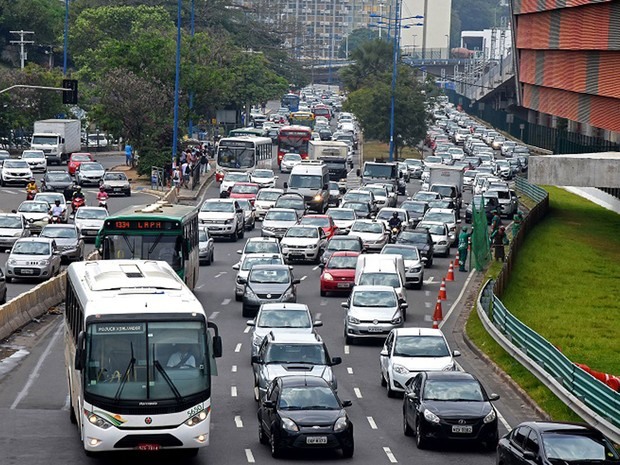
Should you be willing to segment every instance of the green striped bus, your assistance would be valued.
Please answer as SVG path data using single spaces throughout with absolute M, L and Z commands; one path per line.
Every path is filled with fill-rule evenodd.
M 102 259 L 125 259 L 156 260 L 166 261 L 177 273 L 190 289 L 193 289 L 198 279 L 199 265 L 198 209 L 192 206 L 176 205 L 164 202 L 158 202 L 154 204 L 129 207 L 106 218 L 97 236 L 96 245 Z

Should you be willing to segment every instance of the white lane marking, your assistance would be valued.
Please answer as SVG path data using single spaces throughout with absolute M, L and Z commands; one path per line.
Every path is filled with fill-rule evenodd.
M 305 275 L 301 277 L 300 280 L 303 281 L 308 277 L 306 276 Z
M 250 332 L 251 328 L 250 326 L 246 326 L 245 330 L 244 328 L 244 333 L 246 333 L 246 334 Z
M 348 374 L 352 375 L 354 374 L 353 369 L 352 367 L 347 367 L 347 370 Z
M 13 195 L 17 195 L 19 193 L 17 192 L 4 189 L 2 191 L 9 194 Z
M 427 322 L 431 322 L 432 320 L 432 316 L 427 314 L 428 315 L 424 315 L 424 321 Z
M 231 372 L 235 373 L 236 371 L 237 373 L 237 365 L 232 365 Z
M 231 301 L 231 299 L 229 298 L 225 299 L 224 299 L 221 304 L 223 306 L 228 305 Z
M 237 397 L 237 390 L 236 386 L 231 386 L 231 396 L 233 397 Z
M 225 274 L 227 274 L 227 272 L 225 271 L 221 271 L 223 272 L 220 272 L 214 276 L 214 278 L 218 278 Z
M 52 349 L 52 347 L 56 342 L 63 330 L 63 323 L 60 322 L 56 331 L 40 357 L 32 372 L 31 372 L 25 385 L 19 393 L 13 403 L 11 404 L 10 409 L 15 409 L 19 404 L 27 395 L 34 382 L 39 376 L 39 372 L 42 366 Z
M 372 416 L 368 416 L 367 418 L 368 422 L 370 425 L 371 429 L 378 429 L 378 428 Z
M 350 353 L 350 349 L 348 345 L 345 345 L 344 348 L 344 352 L 345 354 L 349 354 Z
M 512 429 L 512 428 L 509 423 L 508 423 L 504 417 L 496 407 L 496 411 L 499 419 L 504 426 L 507 430 L 509 433 Z
M 432 283 L 434 280 L 434 276 L 430 276 L 428 279 L 428 280 L 425 281 L 425 283 Z
M 251 449 L 245 449 L 246 458 L 248 463 L 255 463 L 255 460 L 252 452 Z
M 207 283 L 204 283 L 200 285 L 195 287 L 195 289 L 200 289 Z
M 320 302 L 320 306 L 327 306 L 328 302 L 327 300 L 323 299 Z
M 321 313 L 317 313 L 316 315 L 316 319 L 319 320 L 320 320 L 320 319 L 322 315 Z
M 389 447 L 383 447 L 383 449 L 388 458 L 391 463 L 398 463 L 398 462 L 394 455 Z
M 73 407 L 70 404 L 70 395 L 67 395 L 65 401 L 65 403 L 62 408 L 63 411 L 68 411 L 68 410 Z
M 472 270 L 469 275 L 462 288 L 460 293 L 455 301 L 452 305 L 447 313 L 439 324 L 440 330 L 442 327 L 449 318 L 460 301 L 465 291 L 475 272 L 475 270 Z
M 432 304 L 431 302 L 424 302 L 424 304 L 426 308 L 430 308 Z
M 238 343 L 235 348 L 235 351 L 236 353 L 240 352 L 242 345 L 242 343 Z
M 429 290 L 425 290 L 425 296 L 428 297 L 430 296 L 430 292 Z
M 237 428 L 243 428 L 243 422 L 241 418 L 241 416 L 235 416 L 234 419 L 235 424 Z
M 218 316 L 220 312 L 216 311 L 212 312 L 208 317 L 208 320 L 212 320 L 214 319 Z
M 359 388 L 355 387 L 354 390 L 356 397 L 360 399 L 363 398 L 361 391 Z
M 313 266 L 312 270 L 315 271 L 319 269 L 319 266 L 318 265 L 314 267 Z

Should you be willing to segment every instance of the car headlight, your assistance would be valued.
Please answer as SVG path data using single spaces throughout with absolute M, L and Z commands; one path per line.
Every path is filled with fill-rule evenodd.
M 415 267 L 411 268 L 411 272 L 412 272 L 416 273 L 421 271 L 422 267 L 418 266 L 419 267 Z
M 317 202 L 322 200 L 322 198 L 321 194 L 316 194 L 313 199 L 314 201 L 318 201 Z
M 256 300 L 258 299 L 257 295 L 254 292 L 250 287 L 246 285 L 245 287 L 244 296 L 245 297 L 249 299 Z
M 295 295 L 292 287 L 289 287 L 286 292 L 283 294 L 282 299 L 291 299 L 295 298 Z
M 447 241 L 440 241 L 439 240 L 438 245 L 447 245 Z
M 17 232 L 13 234 L 13 237 L 20 237 L 22 234 L 21 230 L 20 232 Z
M 359 324 L 360 322 L 360 320 L 352 316 L 348 316 L 347 319 L 348 322 L 352 324 Z
M 391 320 L 391 323 L 395 325 L 400 324 L 401 324 L 403 320 L 402 317 L 398 316 L 400 317 L 396 317 Z
M 314 249 L 318 247 L 318 244 L 309 244 L 307 247 L 310 249 Z
M 49 260 L 42 260 L 37 263 L 42 266 L 47 266 L 49 264 Z
M 256 347 L 260 347 L 261 344 L 263 339 L 262 338 L 258 336 L 254 336 L 252 340 L 252 345 Z
M 101 186 L 105 189 L 109 189 L 112 187 L 106 184 L 104 184 Z
M 435 414 L 426 408 L 424 411 L 424 417 L 428 422 L 432 423 L 439 424 L 440 420 L 440 418 Z
M 335 433 L 336 432 L 341 432 L 346 430 L 347 426 L 347 420 L 346 416 L 340 416 L 336 421 L 333 428 Z
M 299 428 L 297 424 L 292 420 L 288 418 L 282 418 L 282 426 L 284 430 L 295 432 L 299 432 Z
M 9 265 L 16 265 L 16 263 L 17 263 L 15 259 L 9 259 L 8 262 Z
M 327 281 L 333 281 L 334 279 L 332 275 L 328 272 L 325 272 L 323 275 L 323 279 Z
M 393 371 L 399 374 L 400 374 L 404 375 L 409 373 L 409 370 L 405 367 L 401 365 L 397 364 L 394 364 L 393 367 Z
M 94 413 L 92 413 L 85 411 L 87 417 L 89 422 L 94 425 L 102 429 L 106 430 L 113 426 L 111 422 L 110 422 L 104 418 Z
M 224 221 L 224 224 L 232 224 L 234 220 L 232 219 L 228 219 Z
M 185 422 L 186 425 L 191 427 L 196 425 L 202 422 L 207 418 L 208 414 L 207 410 L 202 410 L 197 414 L 190 418 Z
M 441 369 L 443 370 L 441 371 L 454 371 L 455 369 L 455 363 L 453 362 L 450 363 Z
M 483 423 L 487 424 L 493 422 L 496 418 L 497 417 L 496 413 L 494 409 L 493 409 L 484 417 L 483 422 Z

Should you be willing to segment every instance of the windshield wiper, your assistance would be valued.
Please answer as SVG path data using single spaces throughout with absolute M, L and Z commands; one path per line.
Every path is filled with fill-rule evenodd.
M 130 342 L 131 353 L 131 357 L 126 369 L 121 380 L 118 388 L 115 394 L 114 399 L 116 401 L 118 401 L 120 397 L 129 375 L 130 371 L 132 371 L 136 361 L 135 356 L 134 358 L 133 342 Z
M 121 236 L 125 241 L 127 245 L 127 246 L 131 253 L 133 259 L 134 253 L 135 255 L 135 250 L 134 248 L 128 239 L 126 234 L 121 235 Z
M 151 252 L 152 253 L 159 243 L 161 239 L 164 236 L 161 234 L 157 236 L 156 239 L 151 247 L 148 250 L 147 255 L 150 259 Z
M 182 400 L 182 397 L 176 386 L 171 379 L 159 361 L 156 358 L 153 362 L 155 367 L 162 376 L 172 391 L 178 401 Z

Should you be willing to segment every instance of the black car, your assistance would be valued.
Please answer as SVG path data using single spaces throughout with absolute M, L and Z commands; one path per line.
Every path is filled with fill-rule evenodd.
M 356 236 L 341 235 L 332 237 L 328 242 L 321 258 L 322 263 L 326 263 L 334 252 L 340 251 L 361 252 L 359 253 L 365 252 L 366 249 L 362 240 L 360 237 Z
M 331 141 L 332 139 L 332 132 L 328 129 L 321 129 L 319 132 L 319 136 L 322 142 L 323 141 Z
M 465 223 L 472 223 L 472 212 L 473 210 L 472 205 L 474 202 L 477 208 L 481 208 L 482 204 L 483 196 L 484 198 L 484 204 L 485 212 L 487 220 L 487 224 L 490 224 L 493 216 L 493 211 L 499 211 L 499 201 L 498 197 L 497 192 L 493 191 L 487 191 L 484 196 L 480 195 L 475 195 L 473 198 L 471 203 L 467 205 L 465 212 Z
M 550 422 L 524 422 L 500 439 L 497 449 L 497 464 L 504 465 L 533 463 L 541 465 L 603 463 L 612 465 L 620 463 L 620 456 L 611 443 L 601 432 L 586 425 L 578 424 Z
M 327 381 L 317 376 L 285 376 L 275 378 L 268 387 L 265 397 L 261 401 L 258 413 L 258 426 L 259 441 L 263 444 L 270 444 L 272 456 L 276 458 L 281 457 L 284 451 L 288 449 L 312 450 L 317 449 L 341 449 L 344 458 L 352 458 L 354 451 L 353 425 L 344 408 L 351 405 L 351 401 L 341 401 Z
M 481 442 L 489 450 L 495 450 L 498 443 L 498 415 L 491 402 L 500 398 L 496 393 L 488 395 L 478 380 L 472 374 L 456 371 L 432 371 L 420 373 L 407 382 L 403 400 L 403 427 L 405 436 L 415 436 L 417 448 L 424 449 L 433 441 L 452 440 Z
M 363 219 L 368 219 L 372 218 L 373 214 L 371 206 L 368 202 L 362 201 L 345 201 L 340 205 L 340 208 L 349 208 L 354 210 L 358 218 Z
M 428 229 L 422 228 L 423 229 L 404 230 L 399 233 L 396 239 L 395 243 L 400 244 L 413 245 L 417 247 L 424 263 L 425 268 L 431 267 L 433 263 L 434 245 L 431 234 Z
M 44 192 L 48 191 L 51 192 L 62 192 L 66 200 L 71 200 L 74 190 L 74 184 L 73 180 L 67 171 L 50 171 L 48 170 L 42 179 L 41 184 L 41 190 Z
M 429 206 L 427 202 L 411 200 L 405 200 L 399 207 L 405 209 L 408 213 L 413 222 L 413 228 L 420 221 L 421 221 L 424 215 L 429 208 Z

